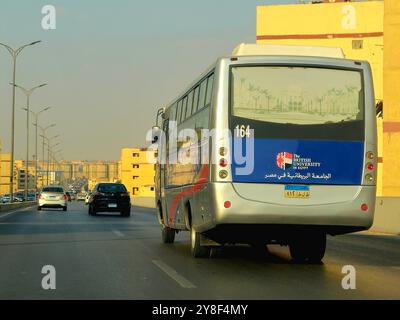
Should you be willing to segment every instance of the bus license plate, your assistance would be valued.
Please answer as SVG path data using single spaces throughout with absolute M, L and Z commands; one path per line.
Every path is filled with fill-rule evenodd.
M 108 204 L 108 207 L 111 208 L 117 208 L 117 204 Z
M 285 186 L 284 194 L 285 198 L 297 198 L 306 199 L 310 198 L 310 187 L 306 186 Z

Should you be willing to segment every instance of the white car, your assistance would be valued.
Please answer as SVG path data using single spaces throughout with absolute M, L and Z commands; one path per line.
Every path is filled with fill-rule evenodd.
M 44 187 L 39 195 L 38 200 L 38 211 L 42 210 L 42 208 L 59 208 L 64 210 L 62 211 L 67 211 L 67 197 L 62 186 L 48 186 Z
M 76 199 L 78 201 L 85 201 L 86 195 L 85 193 L 78 193 Z
M 88 205 L 89 203 L 90 198 L 91 194 L 89 191 L 86 195 L 85 200 L 85 204 Z

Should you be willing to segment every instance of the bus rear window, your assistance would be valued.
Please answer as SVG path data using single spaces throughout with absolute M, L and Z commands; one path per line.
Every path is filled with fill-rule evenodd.
M 364 135 L 364 105 L 362 79 L 361 71 L 308 67 L 266 66 L 240 66 L 231 68 L 231 113 L 233 121 L 232 125 L 249 125 L 258 130 L 255 135 L 265 135 L 272 138 L 297 138 L 313 139 L 318 138 L 321 128 L 327 128 L 326 139 L 348 139 L 362 140 Z M 338 134 L 335 130 L 345 130 Z

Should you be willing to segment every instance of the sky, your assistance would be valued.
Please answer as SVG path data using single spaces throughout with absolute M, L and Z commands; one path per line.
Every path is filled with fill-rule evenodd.
M 15 47 L 41 39 L 42 43 L 24 49 L 18 57 L 16 84 L 28 88 L 44 83 L 49 84 L 32 93 L 30 105 L 34 112 L 46 107 L 52 108 L 40 116 L 39 122 L 42 127 L 55 123 L 55 127 L 48 130 L 49 136 L 60 135 L 55 141 L 60 143 L 61 155 L 65 160 L 119 160 L 121 147 L 146 146 L 145 135 L 154 123 L 156 111 L 174 98 L 206 68 L 220 56 L 229 55 L 237 44 L 244 42 L 254 43 L 256 35 L 256 6 L 260 5 L 298 2 L 294 0 L 261 1 L 249 0 L 169 0 L 138 1 L 126 0 L 45 0 L 0 0 L 0 42 Z M 3 152 L 10 151 L 11 103 L 12 60 L 7 51 L 0 46 L 0 136 Z M 26 97 L 18 90 L 16 97 L 15 146 L 16 158 L 24 160 L 26 152 L 26 112 L 22 110 L 26 105 Z M 56 9 L 56 30 L 43 30 L 41 23 L 44 16 L 41 12 L 44 5 L 53 5 Z M 30 124 L 30 155 L 34 154 L 34 127 Z

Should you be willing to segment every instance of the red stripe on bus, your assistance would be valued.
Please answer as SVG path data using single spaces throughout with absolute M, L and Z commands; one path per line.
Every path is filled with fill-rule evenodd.
M 208 176 L 209 166 L 208 164 L 204 165 L 203 164 L 201 171 L 200 171 L 198 180 L 196 181 L 194 185 L 187 189 L 177 194 L 174 198 L 168 212 L 169 213 L 168 218 L 168 223 L 170 227 L 175 217 L 175 214 L 180 201 L 186 196 L 197 192 L 203 189 L 205 185 L 208 180 Z
M 320 39 L 343 38 L 361 38 L 376 37 L 380 37 L 385 34 L 382 32 L 370 32 L 368 33 L 343 33 L 321 34 L 297 34 L 275 35 L 263 35 L 257 36 L 257 40 L 272 40 L 293 39 Z

